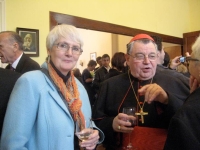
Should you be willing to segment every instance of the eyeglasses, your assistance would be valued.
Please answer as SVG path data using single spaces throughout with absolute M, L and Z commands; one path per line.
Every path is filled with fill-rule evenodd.
M 194 58 L 188 57 L 186 57 L 185 62 L 184 62 L 188 69 L 190 61 L 200 61 L 200 60 Z
M 68 52 L 70 48 L 71 48 L 73 56 L 74 55 L 81 55 L 83 51 L 80 47 L 74 46 L 70 47 L 68 44 L 64 43 L 60 43 L 56 44 L 53 44 L 57 46 L 57 50 L 58 49 L 64 52 Z
M 148 57 L 149 61 L 155 61 L 157 58 L 157 53 L 151 53 L 147 55 L 146 55 L 142 53 L 136 53 L 135 56 L 132 56 L 131 54 L 127 54 L 130 55 L 132 58 L 136 59 L 134 60 L 140 62 L 144 61 L 145 57 Z

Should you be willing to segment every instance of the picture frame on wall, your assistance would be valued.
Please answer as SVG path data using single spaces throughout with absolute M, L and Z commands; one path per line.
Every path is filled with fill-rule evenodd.
M 39 30 L 37 29 L 21 28 L 17 27 L 16 30 L 16 31 L 22 38 L 24 42 L 23 45 L 23 49 L 24 53 L 31 57 L 39 57 Z
M 92 52 L 94 53 L 90 53 L 90 60 L 95 60 L 96 62 L 96 55 L 97 57 L 96 52 Z

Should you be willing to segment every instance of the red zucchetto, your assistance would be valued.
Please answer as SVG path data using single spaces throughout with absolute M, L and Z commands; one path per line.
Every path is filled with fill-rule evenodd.
M 130 43 L 133 41 L 135 41 L 141 39 L 148 39 L 154 42 L 155 42 L 152 37 L 146 34 L 139 34 L 135 36 L 130 40 L 129 44 Z

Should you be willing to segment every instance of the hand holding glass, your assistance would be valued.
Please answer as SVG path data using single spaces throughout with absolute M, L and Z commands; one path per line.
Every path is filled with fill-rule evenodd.
M 128 115 L 135 116 L 136 108 L 134 107 L 124 107 L 123 109 L 123 113 Z M 125 149 L 128 150 L 132 150 L 136 148 L 133 148 L 132 144 L 131 143 L 131 136 L 130 138 L 131 134 L 130 132 L 129 135 L 129 142 Z M 135 125 L 135 121 L 133 120 L 126 120 L 126 121 L 131 123 L 131 126 L 126 126 L 129 127 L 134 127 Z
M 135 111 L 136 113 L 135 107 L 124 107 L 123 109 L 123 113 L 131 116 L 135 116 Z M 126 120 L 126 121 L 131 123 L 131 126 L 126 126 L 129 127 L 134 127 L 135 125 L 135 121 L 133 120 Z
M 93 130 L 92 121 L 90 120 L 88 120 L 88 123 L 85 119 L 84 123 L 85 121 L 85 128 L 81 130 L 81 129 L 77 122 L 76 123 L 76 133 L 75 133 L 77 137 L 78 137 L 81 142 L 82 140 L 82 142 L 87 140 L 89 137 L 91 133 L 92 135 Z

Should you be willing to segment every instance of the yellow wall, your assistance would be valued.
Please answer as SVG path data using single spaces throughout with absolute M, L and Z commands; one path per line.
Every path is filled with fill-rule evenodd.
M 195 30 L 199 30 L 200 28 L 199 12 L 200 4 L 199 0 L 36 0 L 32 1 L 28 0 L 6 0 L 6 30 L 16 30 L 16 27 L 39 29 L 40 35 L 39 43 L 40 43 L 39 50 L 40 48 L 40 57 L 32 58 L 41 64 L 45 59 L 46 55 L 45 38 L 49 31 L 49 11 L 53 11 L 76 16 L 102 21 L 116 24 L 160 33 L 180 37 L 182 37 L 182 33 L 189 32 Z M 103 53 L 107 53 L 106 48 L 104 48 L 100 51 Z
M 199 20 L 200 16 L 199 17 L 200 13 L 200 0 L 189 0 L 189 5 L 190 11 L 189 9 L 190 15 L 190 20 L 187 20 L 190 22 L 189 29 L 187 32 L 198 31 L 200 30 L 200 18 Z

